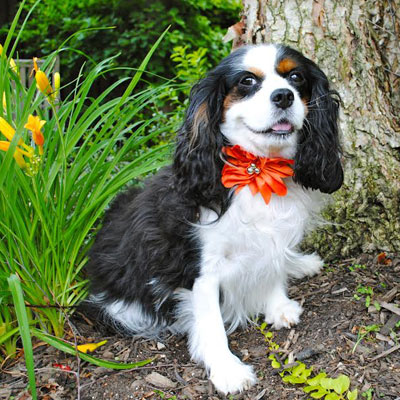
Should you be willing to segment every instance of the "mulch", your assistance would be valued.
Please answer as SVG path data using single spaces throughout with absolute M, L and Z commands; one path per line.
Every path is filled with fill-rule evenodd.
M 350 376 L 352 388 L 358 388 L 361 399 L 400 400 L 400 255 L 382 253 L 374 256 L 364 255 L 326 266 L 322 273 L 314 277 L 292 282 L 289 290 L 291 298 L 295 298 L 303 304 L 304 310 L 301 321 L 296 327 L 274 332 L 274 340 L 291 359 L 301 360 L 316 373 L 324 370 L 331 378 L 343 374 Z M 63 353 L 40 342 L 35 342 L 35 363 L 39 398 L 44 400 L 73 399 L 85 400 L 118 399 L 198 399 L 293 400 L 310 398 L 297 386 L 282 382 L 279 371 L 271 368 L 266 344 L 262 335 L 254 325 L 229 335 L 230 349 L 245 362 L 254 366 L 259 382 L 248 391 L 226 397 L 217 393 L 202 368 L 191 361 L 186 346 L 186 338 L 172 336 L 159 341 L 127 338 L 115 336 L 106 337 L 88 320 L 77 315 L 72 321 L 79 343 L 97 342 L 108 338 L 108 343 L 94 351 L 96 357 L 114 361 L 133 362 L 149 358 L 155 358 L 152 363 L 144 367 L 127 371 L 115 371 L 92 365 Z M 22 351 L 15 358 L 6 360 L 1 366 L 0 399 L 24 400 L 31 398 L 26 390 L 27 380 Z M 71 329 L 67 328 L 67 339 L 73 340 Z M 376 329 L 368 333 L 368 328 L 374 325 Z M 71 371 L 63 370 L 67 366 Z

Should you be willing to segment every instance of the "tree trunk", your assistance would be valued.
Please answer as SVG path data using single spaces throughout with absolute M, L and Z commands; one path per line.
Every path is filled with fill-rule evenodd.
M 326 257 L 349 256 L 358 252 L 382 250 L 393 252 L 400 251 L 400 68 L 399 23 L 400 9 L 398 1 L 352 0 L 335 1 L 331 0 L 243 0 L 243 13 L 241 21 L 229 30 L 234 41 L 234 47 L 244 43 L 259 43 L 266 42 L 283 43 L 301 51 L 321 67 L 340 94 L 343 102 L 340 119 L 344 152 L 345 184 L 334 196 L 335 202 L 329 207 L 324 216 L 328 221 L 336 223 L 324 226 L 305 241 Z

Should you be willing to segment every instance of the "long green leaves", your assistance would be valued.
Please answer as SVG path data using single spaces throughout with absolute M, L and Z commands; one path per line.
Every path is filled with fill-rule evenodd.
M 158 86 L 138 90 L 137 85 L 162 36 L 154 45 L 145 59 L 133 75 L 112 83 L 97 99 L 91 96 L 92 89 L 99 79 L 104 80 L 113 68 L 113 57 L 101 62 L 77 77 L 71 94 L 65 99 L 57 102 L 37 90 L 35 81 L 29 86 L 25 86 L 19 70 L 14 68 L 11 61 L 15 47 L 9 37 L 5 43 L 13 50 L 6 55 L 6 47 L 0 59 L 0 99 L 4 99 L 0 112 L 0 117 L 16 131 L 7 151 L 0 151 L 0 340 L 11 354 L 15 348 L 15 339 L 11 333 L 23 332 L 18 327 L 14 310 L 6 305 L 12 301 L 9 290 L 1 283 L 1 277 L 16 273 L 21 281 L 26 303 L 33 305 L 28 314 L 28 324 L 38 322 L 44 328 L 59 337 L 63 334 L 65 314 L 86 295 L 86 282 L 81 272 L 87 261 L 87 255 L 101 216 L 116 193 L 128 184 L 136 183 L 150 173 L 169 162 L 169 145 L 149 147 L 147 143 L 154 137 L 175 131 L 172 121 L 160 127 L 158 116 L 149 111 L 155 99 L 172 86 L 170 81 Z M 30 131 L 24 127 L 30 114 L 46 122 L 41 131 L 44 137 L 43 152 Z M 41 67 L 46 75 L 50 76 L 54 56 L 63 57 L 62 50 L 57 50 Z M 15 154 L 23 154 L 25 168 L 15 161 Z M 7 143 L 3 131 L 0 140 Z
M 76 350 L 74 346 L 62 340 L 55 337 L 42 332 L 40 330 L 33 328 L 31 333 L 39 339 L 60 350 L 66 353 L 73 355 L 78 355 L 81 359 L 89 362 L 95 365 L 111 369 L 120 370 L 131 369 L 140 367 L 151 363 L 154 359 L 148 359 L 133 363 L 120 363 L 103 360 L 97 358 L 92 356 Z
M 32 343 L 31 341 L 28 317 L 24 303 L 23 293 L 21 287 L 19 279 L 16 275 L 11 275 L 8 279 L 8 283 L 11 291 L 17 317 L 19 328 L 24 350 L 25 360 L 28 376 L 30 389 L 33 400 L 37 400 L 35 377 L 33 355 Z

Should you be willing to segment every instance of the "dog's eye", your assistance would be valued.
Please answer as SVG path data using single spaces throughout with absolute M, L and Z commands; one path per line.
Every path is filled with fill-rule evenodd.
M 300 84 L 304 82 L 304 76 L 299 72 L 293 72 L 289 74 L 289 79 L 293 82 L 297 84 Z
M 247 75 L 240 80 L 239 84 L 245 86 L 249 87 L 254 85 L 258 82 L 257 81 L 253 76 Z

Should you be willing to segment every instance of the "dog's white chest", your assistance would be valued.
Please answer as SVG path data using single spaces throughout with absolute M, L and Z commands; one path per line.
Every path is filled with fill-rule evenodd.
M 273 194 L 270 203 L 266 204 L 260 194 L 253 196 L 248 187 L 243 188 L 234 198 L 227 212 L 216 223 L 209 223 L 216 219 L 215 213 L 206 209 L 202 211 L 202 225 L 199 230 L 199 234 L 203 248 L 203 257 L 212 257 L 215 261 L 220 260 L 219 272 L 222 273 L 227 268 L 231 269 L 225 273 L 252 271 L 268 268 L 268 264 L 273 264 L 275 259 L 280 265 L 280 259 L 285 256 L 285 252 L 296 247 L 302 239 L 309 223 L 310 215 L 319 212 L 321 205 L 321 194 L 303 189 L 290 181 L 288 185 L 288 195 L 281 197 Z

